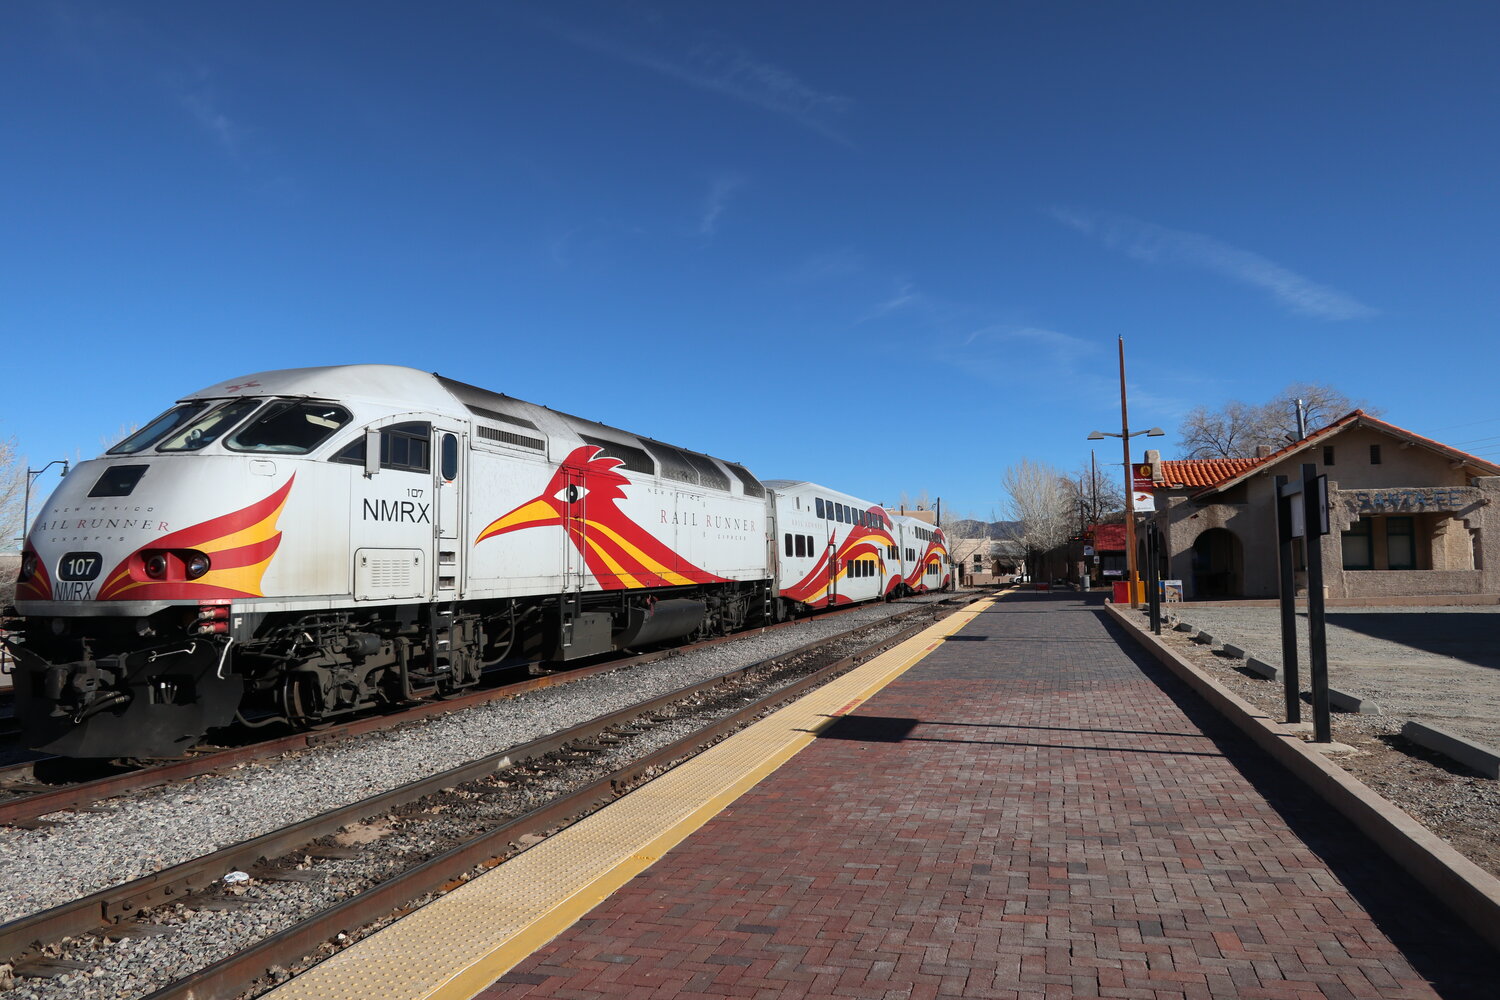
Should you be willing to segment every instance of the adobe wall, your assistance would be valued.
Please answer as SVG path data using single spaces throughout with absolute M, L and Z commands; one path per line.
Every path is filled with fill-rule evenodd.
M 1238 539 L 1240 596 L 1248 599 L 1275 597 L 1278 589 L 1274 491 L 1274 476 L 1283 475 L 1290 481 L 1301 480 L 1303 462 L 1309 462 L 1329 478 L 1330 534 L 1321 540 L 1327 597 L 1339 598 L 1500 593 L 1500 476 L 1469 480 L 1464 469 L 1440 454 L 1370 428 L 1355 427 L 1331 437 L 1333 464 L 1324 464 L 1324 447 L 1319 444 L 1257 472 L 1244 482 L 1202 504 L 1189 499 L 1190 490 L 1158 491 L 1155 519 L 1162 528 L 1170 578 L 1183 580 L 1186 600 L 1201 596 L 1194 593 L 1194 544 L 1205 532 L 1221 527 Z M 1418 570 L 1344 570 L 1341 534 L 1362 515 L 1419 514 Z M 1371 462 L 1370 445 L 1380 445 L 1379 463 Z M 1298 588 L 1305 588 L 1305 574 L 1298 573 Z

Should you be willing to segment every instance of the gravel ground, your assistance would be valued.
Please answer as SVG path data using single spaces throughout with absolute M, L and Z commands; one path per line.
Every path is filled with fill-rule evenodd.
M 1331 714 L 1332 739 L 1353 748 L 1329 758 L 1406 812 L 1481 867 L 1500 878 L 1500 783 L 1410 743 L 1399 735 L 1404 721 L 1417 718 L 1500 747 L 1500 644 L 1485 637 L 1500 625 L 1500 608 L 1329 609 L 1328 640 L 1330 687 L 1376 700 L 1383 714 Z M 1188 633 L 1164 629 L 1162 638 L 1169 647 L 1277 722 L 1286 719 L 1282 682 L 1261 679 L 1244 671 L 1244 660 L 1224 656 L 1221 647 L 1226 641 L 1269 663 L 1280 665 L 1279 617 L 1276 608 L 1225 608 L 1183 608 L 1172 614 L 1216 638 L 1215 647 L 1193 644 Z M 1306 616 L 1299 614 L 1302 688 L 1307 691 Z M 1311 706 L 1303 703 L 1302 720 L 1311 720 Z M 1449 620 L 1445 615 L 1482 615 Z M 1380 636 L 1403 637 L 1401 643 Z
M 873 605 L 847 614 L 804 622 L 801 626 L 752 635 L 679 656 L 427 720 L 399 730 L 369 735 L 110 801 L 95 812 L 52 814 L 60 825 L 36 830 L 0 829 L 0 921 L 8 921 L 164 868 L 442 770 L 537 738 L 602 714 L 809 643 L 885 619 L 908 608 L 909 604 Z
M 1374 701 L 1386 714 L 1433 723 L 1491 746 L 1500 747 L 1500 606 L 1472 607 L 1419 607 L 1329 608 L 1326 616 L 1330 687 Z M 1278 608 L 1194 608 L 1181 609 L 1181 619 L 1274 665 L 1281 664 L 1279 613 Z M 1307 616 L 1298 614 L 1300 674 L 1306 680 Z

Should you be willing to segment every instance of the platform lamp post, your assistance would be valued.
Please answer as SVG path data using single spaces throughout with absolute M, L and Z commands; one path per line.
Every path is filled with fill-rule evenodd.
M 1126 580 L 1132 608 L 1140 607 L 1135 586 L 1136 578 L 1136 556 L 1134 514 L 1134 479 L 1130 453 L 1130 437 L 1144 435 L 1152 437 L 1162 436 L 1166 433 L 1158 426 L 1145 431 L 1129 432 L 1123 337 L 1119 337 L 1120 392 L 1122 429 L 1120 433 L 1093 431 L 1088 435 L 1088 440 L 1102 440 L 1106 437 L 1116 437 L 1122 440 L 1125 481 L 1126 519 Z
M 23 519 L 21 527 L 21 540 L 23 544 L 29 528 L 29 501 L 32 486 L 35 478 L 43 474 L 54 465 L 62 465 L 62 475 L 66 477 L 69 467 L 68 460 L 54 460 L 39 469 L 34 470 L 27 467 L 23 506 Z

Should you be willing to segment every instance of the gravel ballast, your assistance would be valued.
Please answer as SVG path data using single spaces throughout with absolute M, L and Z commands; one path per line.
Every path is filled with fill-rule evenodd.
M 806 621 L 795 627 L 759 633 L 637 667 L 620 670 L 390 730 L 308 750 L 112 800 L 92 812 L 52 814 L 58 825 L 36 830 L 0 830 L 0 921 L 9 921 L 170 866 L 463 763 L 530 741 L 603 714 L 817 641 L 889 618 L 911 607 L 904 603 L 872 605 L 841 615 Z

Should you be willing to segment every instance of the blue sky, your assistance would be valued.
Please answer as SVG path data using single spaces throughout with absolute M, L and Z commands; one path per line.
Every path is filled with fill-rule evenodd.
M 125 425 L 144 422 L 178 396 L 236 374 L 307 365 L 375 361 L 420 367 L 744 463 L 763 478 L 812 478 L 883 503 L 924 491 L 963 513 L 1003 513 L 1002 470 L 1025 456 L 1073 469 L 1089 460 L 1088 431 L 1119 427 L 1116 337 L 1126 338 L 1132 426 L 1169 429 L 1193 406 L 1265 400 L 1295 379 L 1331 382 L 1401 426 L 1498 458 L 1496 183 L 1500 8 L 1492 4 L 1188 3 L 803 4 L 158 2 L 17 2 L 0 5 L 0 318 L 10 369 L 0 428 L 33 462 L 93 455 Z

